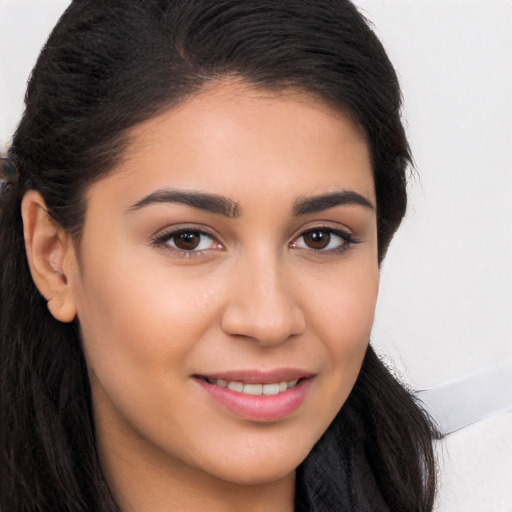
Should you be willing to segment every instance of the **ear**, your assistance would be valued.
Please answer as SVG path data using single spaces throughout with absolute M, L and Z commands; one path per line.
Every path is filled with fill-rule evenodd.
M 76 309 L 69 278 L 72 271 L 77 268 L 77 261 L 73 242 L 69 234 L 52 220 L 48 213 L 44 199 L 39 192 L 32 190 L 26 193 L 22 200 L 21 211 L 23 220 L 25 245 L 28 262 L 33 281 L 41 294 L 47 299 L 49 312 L 58 320 L 62 322 L 72 322 L 76 315 Z

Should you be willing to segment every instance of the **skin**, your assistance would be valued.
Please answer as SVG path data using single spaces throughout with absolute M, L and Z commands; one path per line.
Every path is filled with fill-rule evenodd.
M 175 511 L 293 510 L 294 472 L 330 423 L 349 394 L 360 369 L 372 325 L 379 281 L 374 187 L 368 148 L 361 130 L 341 114 L 299 92 L 266 93 L 236 81 L 225 81 L 194 95 L 184 103 L 133 129 L 130 149 L 117 170 L 89 187 L 84 228 L 78 255 L 68 236 L 56 227 L 52 237 L 39 234 L 38 226 L 52 226 L 44 214 L 44 204 L 35 192 L 25 198 L 23 207 L 29 260 L 34 277 L 56 319 L 67 321 L 78 315 L 91 385 L 100 458 L 109 484 L 123 511 Z M 295 411 L 273 421 L 243 418 L 216 401 L 199 385 L 195 376 L 235 370 L 290 368 L 298 368 L 312 376 L 305 398 Z M 139 203 L 155 192 L 168 189 L 219 195 L 236 202 L 236 218 L 175 202 Z M 293 206 L 305 198 L 349 190 L 366 199 L 370 206 L 348 202 L 297 216 Z M 180 250 L 180 240 L 168 233 L 180 229 L 206 232 L 195 250 Z M 321 228 L 330 245 L 318 250 L 306 235 L 312 228 Z M 358 243 L 347 242 L 328 229 L 349 233 Z

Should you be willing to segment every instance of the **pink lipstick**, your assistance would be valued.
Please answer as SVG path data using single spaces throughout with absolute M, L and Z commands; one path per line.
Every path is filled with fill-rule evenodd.
M 310 373 L 292 369 L 282 369 L 270 372 L 252 371 L 236 371 L 205 375 L 196 375 L 195 378 L 199 385 L 215 400 L 224 406 L 234 414 L 243 418 L 259 421 L 274 421 L 286 417 L 298 409 L 306 397 L 314 376 Z

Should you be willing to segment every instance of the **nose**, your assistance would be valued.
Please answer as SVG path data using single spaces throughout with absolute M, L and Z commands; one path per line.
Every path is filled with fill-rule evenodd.
M 297 299 L 297 295 L 292 278 L 293 273 L 277 263 L 271 264 L 264 257 L 258 261 L 252 261 L 238 267 L 230 278 L 230 287 L 228 300 L 222 316 L 222 328 L 227 334 L 251 338 L 261 345 L 276 345 L 285 341 L 292 336 L 302 334 L 306 328 L 306 320 L 303 308 Z

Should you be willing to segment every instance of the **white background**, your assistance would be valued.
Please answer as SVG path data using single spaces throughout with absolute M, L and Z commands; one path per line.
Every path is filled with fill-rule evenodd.
M 380 297 L 372 339 L 375 347 L 406 381 L 417 389 L 433 388 L 512 361 L 512 2 L 508 0 L 359 0 L 355 2 L 373 23 L 399 73 L 405 98 L 404 116 L 418 172 L 410 182 L 410 204 L 407 216 L 392 244 L 383 268 Z M 491 417 L 450 435 L 442 446 L 439 512 L 512 512 L 512 413 Z M 27 77 L 43 42 L 68 1 L 61 0 L 0 0 L 0 152 L 5 152 L 23 107 L 22 102 Z M 471 407 L 471 396 L 465 396 L 465 407 Z

